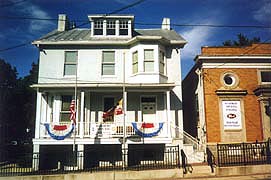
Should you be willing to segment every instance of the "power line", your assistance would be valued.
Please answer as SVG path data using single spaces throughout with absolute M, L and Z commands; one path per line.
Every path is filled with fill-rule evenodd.
M 226 25 L 208 24 L 180 24 L 172 23 L 171 26 L 182 27 L 201 27 L 226 28 L 256 28 L 267 29 L 271 28 L 271 26 L 265 25 Z M 59 19 L 53 18 L 46 18 L 30 17 L 26 17 L 8 16 L 0 16 L 0 19 L 17 20 L 28 20 L 47 21 L 59 21 Z M 135 22 L 133 23 L 137 25 L 152 26 L 161 26 L 161 23 L 148 23 Z M 73 22 L 82 22 L 86 23 L 84 25 L 92 21 L 87 20 L 83 20 L 77 19 L 79 20 L 73 20 Z M 104 16 L 107 16 L 113 13 L 109 13 Z M 115 11 L 113 11 L 117 13 L 120 9 Z M 64 19 L 63 21 L 65 21 Z M 141 1 L 142 3 L 142 0 Z
M 7 7 L 10 6 L 16 5 L 20 3 L 22 3 L 28 0 L 20 0 L 22 1 L 11 2 L 13 3 L 2 4 L 0 7 L 1 8 Z
M 109 13 L 107 14 L 117 13 L 124 10 L 139 4 L 145 1 L 146 0 L 139 0 L 134 3 L 130 4 L 119 9 Z M 28 45 L 32 43 L 32 41 L 28 42 L 20 44 L 6 48 L 2 49 L 0 49 L 0 52 L 6 51 L 14 49 Z M 58 19 L 51 19 L 43 18 L 27 17 L 17 17 L 5 16 L 8 17 L 10 19 L 22 19 L 24 18 L 34 20 L 52 20 L 56 21 L 57 20 L 58 22 Z M 83 23 L 76 27 L 80 27 L 85 25 L 90 22 L 89 21 L 85 22 L 87 21 L 80 21 L 85 23 Z M 0 18 L 3 17 L 4 19 L 4 16 L 0 16 Z M 25 1 L 27 0 L 23 0 L 20 2 Z M 79 22 L 78 20 L 77 22 Z M 62 31 L 61 33 L 63 33 Z
M 29 45 L 33 42 L 31 41 L 24 43 L 9 47 L 8 48 L 0 49 L 0 52 L 6 51 L 14 49 L 28 45 Z
M 139 4 L 145 1 L 146 0 L 140 0 L 138 1 L 137 1 L 129 5 L 125 6 L 121 8 L 111 12 L 105 15 L 107 15 L 115 14 L 126 9 L 130 8 Z

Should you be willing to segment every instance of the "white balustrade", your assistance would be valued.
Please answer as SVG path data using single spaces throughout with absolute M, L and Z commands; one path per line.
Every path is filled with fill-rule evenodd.
M 84 122 L 83 125 L 83 138 L 115 138 L 122 137 L 123 135 L 123 123 L 88 123 Z M 136 134 L 131 122 L 127 122 L 126 127 L 126 137 L 130 136 L 137 135 Z M 165 123 L 159 133 L 157 137 L 167 137 L 167 124 Z M 81 122 L 77 122 L 74 131 L 71 136 L 72 139 L 74 136 L 74 132 L 76 132 L 76 137 L 79 138 L 80 132 L 80 126 Z M 45 129 L 40 131 L 41 132 L 40 137 L 43 138 L 48 138 L 50 137 L 44 126 L 39 127 Z M 51 125 L 65 125 L 69 126 L 71 122 L 62 122 L 58 123 L 51 123 Z M 139 124 L 143 124 L 141 123 L 139 122 Z

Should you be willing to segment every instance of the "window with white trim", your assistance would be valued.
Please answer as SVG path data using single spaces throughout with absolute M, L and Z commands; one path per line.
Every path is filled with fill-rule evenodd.
M 119 35 L 128 35 L 128 20 L 120 20 L 119 23 Z
M 77 58 L 77 51 L 66 51 L 65 54 L 64 69 L 64 76 L 67 75 L 76 75 Z
M 166 74 L 165 67 L 166 69 L 165 59 L 165 55 L 163 51 L 160 51 L 159 54 L 159 72 L 162 74 Z
M 262 84 L 267 84 L 271 83 L 271 71 L 260 71 L 260 79 Z
M 107 31 L 106 29 L 107 35 L 115 35 L 116 33 L 116 25 L 115 20 L 107 20 Z
M 94 35 L 103 35 L 103 21 L 101 20 L 96 20 L 98 21 L 94 21 Z
M 115 75 L 115 52 L 113 51 L 103 51 L 102 54 L 102 75 Z
M 154 50 L 152 49 L 145 49 L 144 52 L 144 72 L 153 72 L 154 70 Z
M 134 51 L 136 52 L 133 52 L 132 57 L 132 62 L 133 74 L 134 74 L 138 72 L 138 51 Z

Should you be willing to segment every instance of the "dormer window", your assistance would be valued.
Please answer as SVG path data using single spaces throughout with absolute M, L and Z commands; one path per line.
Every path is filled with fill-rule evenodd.
M 132 25 L 134 20 L 134 16 L 130 15 L 92 15 L 88 16 L 91 23 L 91 36 L 98 36 L 99 38 L 108 37 L 110 37 L 131 38 L 132 36 L 133 26 Z
M 116 24 L 115 20 L 108 20 L 107 23 L 107 29 L 106 33 L 107 31 L 107 35 L 115 35 L 116 33 Z
M 102 20 L 98 20 L 94 22 L 94 35 L 103 35 L 103 21 Z
M 119 26 L 120 30 L 119 31 L 119 35 L 128 35 L 128 20 L 121 20 Z

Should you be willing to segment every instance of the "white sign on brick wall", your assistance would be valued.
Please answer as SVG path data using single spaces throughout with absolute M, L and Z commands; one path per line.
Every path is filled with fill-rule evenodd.
M 241 108 L 240 101 L 222 101 L 222 112 L 224 125 L 224 129 L 227 130 L 235 130 L 242 129 L 241 114 Z

